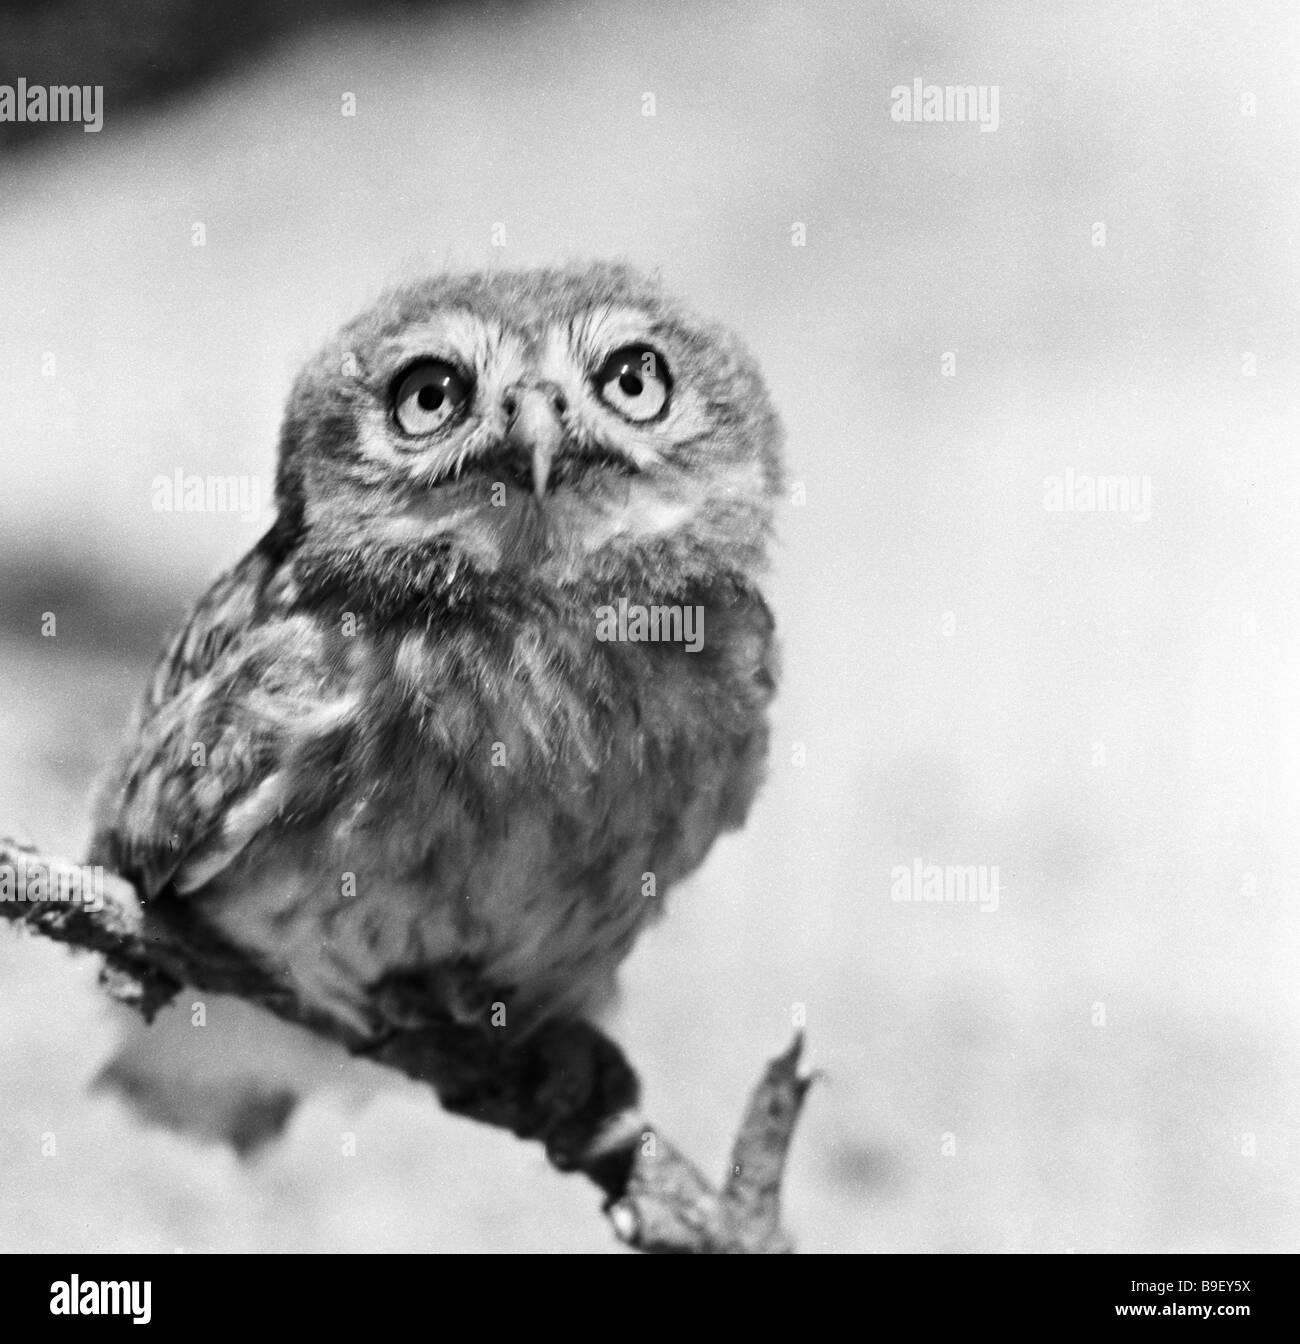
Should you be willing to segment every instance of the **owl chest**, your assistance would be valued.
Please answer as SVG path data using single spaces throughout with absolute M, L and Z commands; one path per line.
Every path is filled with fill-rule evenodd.
M 702 747 L 720 729 L 710 704 L 728 693 L 712 667 L 680 647 L 647 649 L 631 643 L 611 644 L 597 639 L 591 625 L 557 623 L 550 627 L 530 624 L 507 639 L 434 639 L 425 635 L 407 635 L 372 666 L 361 699 L 373 718 L 363 731 L 407 782 L 423 790 L 441 780 L 475 800 L 495 805 L 512 796 L 530 799 L 546 792 L 560 801 L 605 785 L 612 788 L 631 775 L 666 766 L 670 758 L 693 743 Z
M 598 993 L 676 879 L 699 863 L 720 829 L 737 822 L 755 782 L 763 735 L 736 718 L 740 687 L 726 685 L 691 655 L 584 644 L 576 632 L 535 631 L 505 644 L 403 641 L 351 672 L 358 711 L 345 759 L 332 778 L 333 805 L 255 868 L 264 924 L 255 937 L 335 1011 L 362 1002 L 365 986 L 395 972 L 469 962 L 493 985 L 508 987 L 528 1013 L 576 1007 Z M 250 937 L 246 884 L 241 901 L 240 936 Z

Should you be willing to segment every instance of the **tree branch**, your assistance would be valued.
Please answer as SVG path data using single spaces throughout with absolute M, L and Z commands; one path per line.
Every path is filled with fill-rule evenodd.
M 131 883 L 0 838 L 0 917 L 47 938 L 104 956 L 101 980 L 112 997 L 151 1017 L 184 986 L 241 998 L 434 1088 L 446 1109 L 544 1143 L 551 1162 L 561 1170 L 582 1172 L 605 1193 L 605 1211 L 619 1239 L 634 1249 L 651 1252 L 766 1253 L 793 1249 L 779 1222 L 780 1182 L 809 1079 L 799 1073 L 801 1037 L 769 1064 L 753 1094 L 734 1143 L 727 1179 L 718 1189 L 636 1110 L 639 1082 L 618 1047 L 586 1021 L 555 1021 L 523 1037 L 445 1016 L 419 1016 L 410 1026 L 364 1035 L 305 1005 L 274 971 L 220 940 L 191 918 L 184 901 L 143 903 Z

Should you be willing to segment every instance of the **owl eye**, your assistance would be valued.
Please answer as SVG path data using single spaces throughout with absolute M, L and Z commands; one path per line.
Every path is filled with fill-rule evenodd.
M 627 419 L 637 422 L 649 421 L 660 417 L 667 407 L 671 385 L 668 369 L 661 355 L 649 346 L 639 344 L 619 348 L 607 358 L 596 376 L 595 383 L 602 399 Z
M 393 401 L 393 414 L 402 431 L 410 436 L 422 436 L 438 430 L 464 409 L 469 399 L 469 381 L 455 366 L 443 360 L 432 359 L 421 362 L 408 370 L 397 380 Z

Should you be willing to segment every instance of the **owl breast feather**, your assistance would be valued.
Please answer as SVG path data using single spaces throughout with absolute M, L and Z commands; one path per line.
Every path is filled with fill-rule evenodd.
M 598 641 L 592 617 L 521 622 L 509 629 L 468 620 L 449 629 L 396 631 L 343 643 L 333 652 L 336 702 L 350 706 L 346 721 L 315 733 L 305 725 L 275 781 L 277 817 L 199 892 L 205 915 L 234 940 L 275 963 L 318 1007 L 363 1030 L 369 990 L 388 974 L 431 975 L 443 964 L 472 965 L 490 991 L 528 1020 L 580 1010 L 602 994 L 641 928 L 658 914 L 670 887 L 701 863 L 718 834 L 741 824 L 761 778 L 767 740 L 765 708 L 772 691 L 771 619 L 759 598 L 730 596 L 707 611 L 705 648 L 689 653 L 681 645 Z

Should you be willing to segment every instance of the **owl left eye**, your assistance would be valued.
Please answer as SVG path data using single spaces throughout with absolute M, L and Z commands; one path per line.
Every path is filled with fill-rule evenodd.
M 603 400 L 626 418 L 635 422 L 645 422 L 661 417 L 668 403 L 671 381 L 665 361 L 653 348 L 643 344 L 621 347 L 606 359 L 595 379 L 596 385 Z
M 407 371 L 397 382 L 393 400 L 393 414 L 403 432 L 412 436 L 426 435 L 440 428 L 463 410 L 469 399 L 469 382 L 455 366 L 443 360 L 424 360 Z

